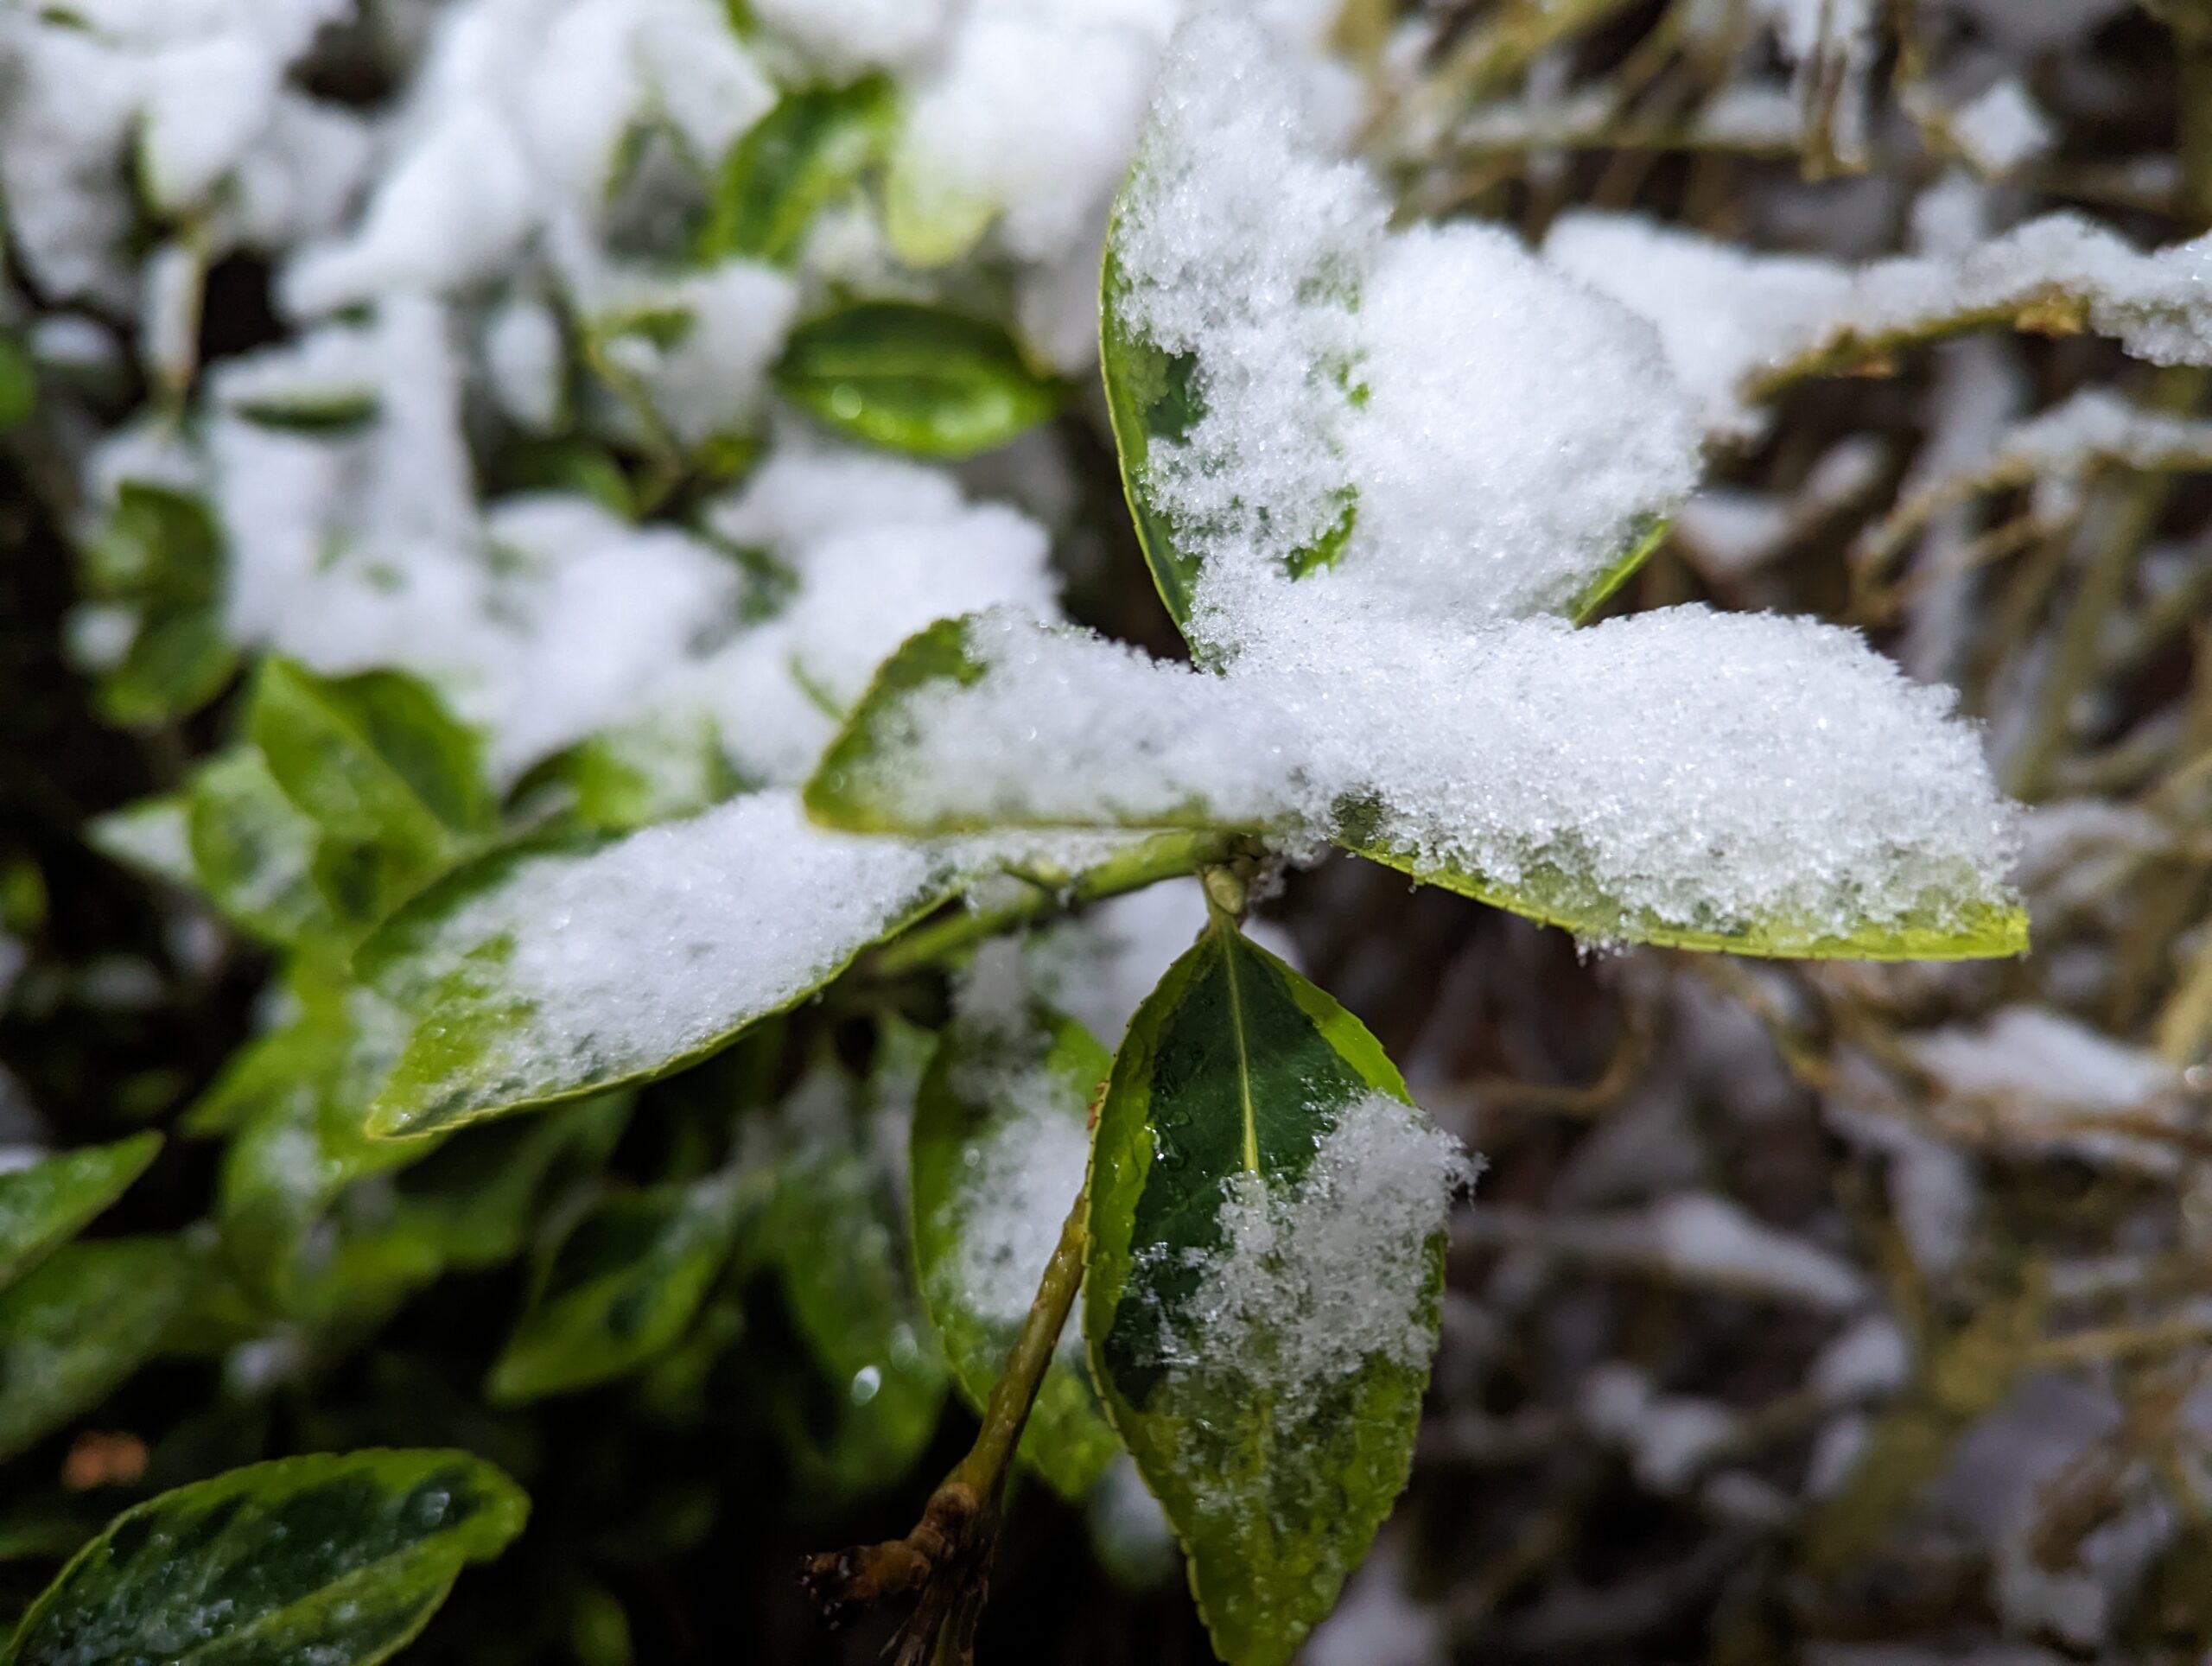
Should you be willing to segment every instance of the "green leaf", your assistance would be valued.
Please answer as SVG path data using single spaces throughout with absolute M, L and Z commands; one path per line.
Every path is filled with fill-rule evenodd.
M 175 1240 L 145 1238 L 80 1242 L 62 1246 L 0 1295 L 0 1459 L 13 1456 L 106 1396 L 154 1351 L 189 1294 L 194 1275 L 192 1259 Z
M 184 797 L 188 843 L 200 887 L 219 912 L 243 930 L 268 942 L 287 946 L 311 935 L 336 932 L 338 921 L 314 877 L 320 837 L 317 828 L 285 795 L 257 749 L 242 746 L 216 755 L 197 770 Z
M 849 715 L 804 790 L 807 812 L 822 823 L 851 832 L 913 831 L 884 804 L 880 785 L 884 764 L 914 728 L 906 710 L 916 699 L 944 684 L 971 688 L 985 676 L 986 665 L 969 647 L 970 617 L 940 620 L 909 639 L 879 668 L 867 692 Z M 965 821 L 959 831 L 981 823 Z M 930 831 L 955 830 L 934 826 Z
M 1587 943 L 1643 943 L 1691 951 L 1772 958 L 1829 958 L 1888 961 L 1989 958 L 2019 955 L 2028 948 L 2029 920 L 2024 907 L 2011 903 L 1942 898 L 1891 923 L 1866 923 L 1843 935 L 1812 930 L 1788 919 L 1764 920 L 1732 929 L 1695 930 L 1628 906 L 1584 876 L 1552 866 L 1532 866 L 1510 887 L 1496 883 L 1478 874 L 1430 862 L 1366 835 L 1364 817 L 1354 812 L 1335 841 L 1345 849 L 1432 885 L 1574 933 Z
M 128 1666 L 158 1661 L 181 1666 L 364 1666 L 390 1658 L 419 1633 L 467 1563 L 497 1556 L 522 1529 L 529 1504 L 520 1490 L 493 1466 L 463 1452 L 372 1451 L 291 1458 L 232 1472 L 163 1494 L 123 1514 L 72 1561 L 26 1616 L 4 1657 L 5 1666 Z
M 620 1091 L 577 1102 L 526 1122 L 483 1128 L 443 1145 L 400 1181 L 399 1211 L 416 1233 L 436 1246 L 446 1266 L 464 1269 L 498 1266 L 521 1253 L 535 1230 L 540 1213 L 569 1181 L 599 1173 L 626 1125 L 636 1096 Z
M 583 828 L 597 832 L 622 833 L 697 813 L 737 793 L 744 785 L 728 762 L 715 719 L 702 715 L 693 721 L 649 720 L 601 732 L 539 763 L 515 787 L 514 801 L 525 820 L 540 814 L 564 815 Z
M 13 1283 L 55 1246 L 70 1238 L 111 1204 L 146 1170 L 162 1145 L 162 1135 L 149 1131 L 111 1145 L 86 1148 L 50 1155 L 26 1167 L 0 1174 L 0 1288 Z
M 1087 1154 L 1089 1101 L 1110 1069 L 1111 1055 L 1081 1024 L 1040 1011 L 1033 1022 L 1006 1028 L 963 1020 L 949 1026 L 920 1084 L 911 1139 L 911 1192 L 916 1268 L 928 1312 L 959 1388 L 980 1411 L 1005 1363 L 1081 1184 Z M 1020 1453 L 1063 1497 L 1079 1503 L 1095 1485 L 1120 1448 L 1101 1411 L 1072 1327 L 1049 1365 L 1023 1436 Z
M 18 426 L 29 417 L 36 404 L 37 391 L 35 369 L 29 354 L 14 339 L 0 335 L 0 432 Z
M 701 234 L 697 253 L 702 264 L 741 256 L 788 264 L 820 210 L 846 194 L 881 156 L 889 136 L 893 110 L 890 85 L 880 77 L 868 77 L 845 87 L 791 92 L 731 149 L 721 170 L 712 213 Z
M 137 600 L 165 604 L 172 610 L 211 606 L 219 601 L 222 577 L 222 543 L 212 512 L 198 498 L 171 487 L 142 480 L 126 480 L 118 486 L 114 506 L 96 536 L 82 550 L 85 590 L 97 600 Z
M 749 1026 L 805 999 L 836 976 L 861 951 L 953 895 L 963 878 L 951 855 L 889 842 L 842 839 L 809 826 L 788 795 L 760 794 L 732 800 L 693 820 L 646 830 L 609 845 L 579 844 L 573 839 L 525 842 L 493 852 L 456 870 L 399 909 L 356 953 L 355 971 L 403 1011 L 411 1026 L 397 1065 L 369 1110 L 370 1130 L 381 1136 L 410 1136 L 658 1078 L 717 1052 Z M 639 984 L 633 1000 L 577 1002 L 568 984 L 530 981 L 528 957 L 589 933 L 610 957 L 622 955 L 636 913 L 704 888 L 739 912 L 702 907 L 692 930 L 757 933 L 754 943 L 703 938 L 682 950 L 696 963 L 715 962 L 719 975 Z M 842 906 L 824 910 L 795 886 L 837 887 Z M 666 977 L 664 961 L 647 959 L 639 977 Z
M 863 1144 L 866 1126 L 855 1086 L 842 1071 L 822 1066 L 794 1089 L 784 1116 L 804 1143 L 785 1160 L 760 1237 L 779 1275 L 786 1307 L 826 1384 L 826 1391 L 807 1407 L 810 1426 L 792 1431 L 798 1453 L 826 1487 L 845 1492 L 883 1485 L 906 1473 L 936 1430 L 948 1373 L 911 1278 L 903 1225 L 888 1178 Z
M 188 1116 L 188 1128 L 203 1132 L 219 1121 L 230 1124 L 218 1183 L 218 1215 L 231 1262 L 248 1284 L 283 1307 L 291 1305 L 307 1234 L 343 1191 L 355 1182 L 419 1161 L 435 1148 L 429 1143 L 373 1141 L 364 1132 L 363 1077 L 362 1040 L 341 997 L 334 995 L 306 1005 L 296 1021 L 250 1043 Z
M 237 652 L 226 638 L 219 610 L 210 605 L 150 612 L 143 620 L 120 664 L 100 676 L 97 703 L 103 720 L 118 727 L 156 727 L 187 716 L 215 697 L 227 684 L 237 664 Z
M 773 374 L 784 397 L 841 434 L 902 452 L 935 458 L 963 458 L 1001 445 L 1056 413 L 1065 397 L 1063 385 L 1032 370 L 1010 337 L 995 322 L 910 302 L 864 302 L 817 318 L 795 330 Z
M 486 1394 L 494 1403 L 512 1404 L 585 1388 L 632 1371 L 675 1345 L 696 1314 L 729 1252 L 742 1211 L 742 1192 L 736 1177 L 724 1173 L 689 1186 L 666 1186 L 607 1199 L 577 1221 L 548 1259 L 527 1309 L 486 1379 Z
M 266 660 L 255 684 L 248 727 L 277 783 L 297 806 L 339 842 L 386 849 L 410 867 L 426 869 L 449 857 L 461 843 L 495 830 L 498 814 L 485 779 L 478 738 L 448 715 L 434 694 L 416 680 L 388 670 L 327 680 L 287 659 Z
M 1101 371 L 1124 490 L 1142 553 L 1163 602 L 1179 629 L 1187 630 L 1201 566 L 1197 556 L 1181 546 L 1169 518 L 1154 499 L 1148 484 L 1150 449 L 1155 443 L 1181 441 L 1205 413 L 1198 385 L 1198 362 L 1195 354 L 1168 355 L 1129 327 L 1124 299 L 1127 288 L 1119 258 L 1119 200 L 1110 223 L 1102 268 Z
M 363 430 L 378 417 L 378 399 L 373 388 L 321 387 L 305 387 L 229 401 L 228 409 L 239 418 L 260 427 L 317 438 L 341 437 Z
M 1116 1061 L 1094 1145 L 1085 1331 L 1108 1414 L 1184 1543 L 1200 1609 L 1224 1661 L 1281 1663 L 1329 1608 L 1405 1484 L 1437 1320 L 1443 1255 L 1441 1186 L 1431 1211 L 1414 1185 L 1412 1208 L 1360 1195 L 1357 1148 L 1332 1155 L 1339 1130 L 1359 1135 L 1378 1118 L 1421 1166 L 1438 1160 L 1407 1100 L 1402 1079 L 1370 1035 L 1328 996 L 1218 919 L 1139 1009 Z

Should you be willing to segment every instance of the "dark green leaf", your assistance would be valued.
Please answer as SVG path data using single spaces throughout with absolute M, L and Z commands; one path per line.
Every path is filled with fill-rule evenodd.
M 446 1265 L 456 1268 L 489 1267 L 508 1261 L 523 1251 L 550 1197 L 556 1197 L 564 1180 L 597 1175 L 626 1124 L 635 1096 L 624 1091 L 580 1101 L 528 1122 L 483 1128 L 445 1145 L 400 1181 L 400 1215 L 421 1237 L 436 1245 Z
M 724 1173 L 690 1186 L 668 1186 L 606 1199 L 579 1220 L 550 1256 L 529 1307 L 494 1365 L 486 1383 L 486 1395 L 496 1402 L 514 1403 L 582 1389 L 634 1370 L 676 1343 L 694 1317 L 728 1254 L 741 1216 L 743 1194 L 737 1177 Z
M 285 394 L 231 401 L 228 409 L 240 418 L 261 427 L 315 437 L 337 437 L 360 431 L 376 420 L 379 406 L 373 389 L 329 388 L 320 390 L 300 389 Z
M 892 103 L 889 84 L 874 76 L 842 88 L 808 89 L 790 92 L 733 148 L 723 164 L 712 215 L 701 233 L 698 255 L 704 264 L 741 255 L 783 264 L 795 257 L 817 213 L 849 191 L 881 155 L 891 130 Z
M 1370 1230 L 1328 1150 L 1332 1136 L 1405 1103 L 1403 1083 L 1371 1035 L 1325 994 L 1219 919 L 1166 975 L 1135 1018 L 1116 1059 L 1095 1141 L 1085 1328 L 1108 1413 L 1183 1542 L 1201 1610 L 1221 1657 L 1239 1665 L 1287 1662 L 1363 1556 L 1407 1478 L 1442 1285 L 1441 1180 L 1432 1219 L 1416 1208 L 1411 1230 L 1393 1230 L 1397 1208 L 1384 1208 Z M 1361 1266 L 1361 1288 L 1325 1301 L 1315 1282 Z M 1417 1153 L 1436 1138 L 1408 1108 L 1400 1119 Z M 1313 1329 L 1349 1320 L 1358 1327 L 1349 1346 Z M 1368 1352 L 1357 1339 L 1378 1322 L 1390 1345 Z
M 242 1469 L 162 1495 L 124 1513 L 74 1559 L 26 1616 L 5 1657 L 6 1666 L 346 1666 L 387 1660 L 417 1635 L 467 1563 L 497 1556 L 522 1529 L 529 1507 L 522 1491 L 491 1465 L 461 1452 L 375 1451 L 293 1458 Z
M 909 302 L 866 302 L 817 319 L 795 331 L 773 375 L 783 396 L 823 423 L 850 436 L 908 454 L 959 459 L 999 446 L 1057 412 L 1065 395 L 1061 385 L 1032 370 L 1010 337 L 998 325 L 972 317 Z
M 187 1300 L 194 1275 L 192 1257 L 175 1240 L 147 1238 L 82 1242 L 64 1245 L 0 1295 L 0 1459 L 14 1455 L 100 1401 L 151 1354 Z
M 410 865 L 432 868 L 464 842 L 495 829 L 497 814 L 483 773 L 480 743 L 421 683 L 397 672 L 379 671 L 338 679 L 321 678 L 289 660 L 265 661 L 256 682 L 249 718 L 250 730 L 284 792 L 334 839 L 348 844 L 384 847 Z
M 0 431 L 22 424 L 35 406 L 37 394 L 35 369 L 30 359 L 21 346 L 10 337 L 0 336 Z
M 786 1110 L 787 1120 L 807 1142 L 786 1161 L 760 1237 L 779 1274 L 786 1306 L 827 1386 L 811 1429 L 796 1432 L 823 1485 L 849 1491 L 883 1485 L 906 1473 L 936 1429 L 948 1375 L 910 1275 L 903 1224 L 887 1176 L 865 1148 L 855 1089 L 842 1073 L 823 1068 L 801 1083 Z
M 86 1148 L 50 1155 L 24 1168 L 0 1174 L 0 1288 L 14 1282 L 50 1250 L 73 1236 L 121 1195 L 150 1164 L 163 1142 L 160 1134 L 149 1131 L 111 1145 Z
M 1081 1188 L 1088 1148 L 1087 1119 L 1090 1097 L 1110 1070 L 1111 1056 L 1083 1027 L 1062 1016 L 1039 1012 L 1032 1022 L 1006 1027 L 963 1020 L 949 1027 L 920 1084 L 912 1135 L 912 1196 L 916 1268 L 927 1308 L 957 1383 L 973 1407 L 982 1408 L 1002 1368 L 1058 1239 L 1061 1223 Z M 1079 1502 L 1096 1483 L 1120 1447 L 1104 1418 L 1071 1332 L 1049 1366 L 1022 1439 L 1021 1453 L 1065 1497 Z

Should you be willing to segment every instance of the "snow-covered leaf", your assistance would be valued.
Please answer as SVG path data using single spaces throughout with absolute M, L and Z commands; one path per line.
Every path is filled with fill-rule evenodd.
M 50 1154 L 22 1168 L 0 1173 L 0 1288 L 25 1275 L 39 1259 L 74 1234 L 118 1198 L 145 1170 L 162 1145 L 162 1135 L 151 1130 L 110 1145 L 88 1147 Z
M 238 1470 L 163 1494 L 123 1514 L 75 1557 L 25 1616 L 7 1655 L 12 1666 L 159 1659 L 230 1666 L 278 1660 L 328 1666 L 374 1666 L 408 1644 L 442 1603 L 466 1563 L 496 1556 L 521 1529 L 529 1507 L 522 1491 L 491 1465 L 462 1452 L 377 1451 L 292 1458 Z
M 1056 413 L 1065 395 L 1061 385 L 1033 370 L 1001 327 L 980 318 L 909 302 L 860 302 L 811 321 L 793 331 L 773 376 L 782 396 L 831 429 L 859 440 L 918 455 L 960 459 L 997 447 Z
M 1088 1105 L 1112 1065 L 1108 1050 L 1075 1021 L 1033 1007 L 1024 998 L 1008 1013 L 964 1006 L 942 1038 L 918 1090 L 912 1138 L 911 1190 L 916 1267 L 925 1301 L 957 1383 L 973 1407 L 982 1408 L 1018 1334 L 1083 1182 L 1090 1153 Z M 1080 1340 L 1071 1328 L 1047 1370 L 1023 1435 L 1020 1453 L 1065 1497 L 1080 1502 L 1119 1450 L 1080 1357 Z M 1009 943 L 985 952 L 1020 952 Z
M 2016 820 L 1990 784 L 1974 732 L 1951 716 L 1948 691 L 1916 687 L 1849 634 L 1804 621 L 1678 608 L 1574 631 L 1560 620 L 1527 620 L 1455 639 L 1389 627 L 1344 633 L 1348 661 L 1249 652 L 1218 676 L 1163 664 L 1085 634 L 996 614 L 940 624 L 888 663 L 807 789 L 813 814 L 832 825 L 918 834 L 996 824 L 1221 828 L 1261 832 L 1302 849 L 1332 841 L 1432 882 L 1608 943 L 1641 941 L 1760 955 L 1911 958 L 2014 954 L 2024 946 L 2025 919 L 2007 884 Z
M 1141 1007 L 1116 1059 L 1094 1148 L 1085 1326 L 1107 1411 L 1185 1547 L 1196 1595 L 1219 1655 L 1239 1666 L 1279 1666 L 1330 1607 L 1404 1485 L 1437 1329 L 1446 1206 L 1466 1170 L 1464 1155 L 1410 1104 L 1399 1074 L 1356 1018 L 1224 920 L 1214 924 Z
M 1161 595 L 1202 656 L 1223 658 L 1320 615 L 1346 611 L 1475 624 L 1535 614 L 1586 614 L 1649 552 L 1654 525 L 1695 481 L 1700 436 L 1651 328 L 1624 308 L 1553 270 L 1504 232 L 1469 223 L 1389 234 L 1383 192 L 1357 165 L 1333 158 L 1319 141 L 1276 45 L 1257 22 L 1224 10 L 1199 16 L 1179 33 L 1134 167 L 1115 209 L 1103 272 L 1103 364 L 1127 489 Z M 1327 599 L 1291 600 L 1302 578 Z
M 356 969 L 406 1014 L 411 1028 L 397 1067 L 371 1107 L 370 1127 L 381 1135 L 420 1135 L 501 1112 L 564 1100 L 668 1073 L 720 1049 L 747 1025 L 810 995 L 864 949 L 951 894 L 956 881 L 944 854 L 902 842 L 846 838 L 810 826 L 790 794 L 768 793 L 735 799 L 690 821 L 646 829 L 608 845 L 524 842 L 467 864 L 407 905 L 362 948 Z

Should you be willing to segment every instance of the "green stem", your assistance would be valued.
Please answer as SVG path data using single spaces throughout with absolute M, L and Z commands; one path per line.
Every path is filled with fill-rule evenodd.
M 952 1475 L 973 1486 L 988 1510 L 995 1509 L 1023 1431 L 1069 1316 L 1083 1276 L 1088 1225 L 1088 1182 L 1076 1197 L 1032 1305 L 988 1401 L 977 1440 Z
M 877 977 L 889 978 L 942 966 L 976 944 L 1040 918 L 1201 870 L 1249 851 L 1255 844 L 1255 835 L 1241 830 L 1209 830 L 1159 834 L 1060 882 L 1034 876 L 1021 894 L 925 922 L 875 951 L 868 958 L 867 970 Z

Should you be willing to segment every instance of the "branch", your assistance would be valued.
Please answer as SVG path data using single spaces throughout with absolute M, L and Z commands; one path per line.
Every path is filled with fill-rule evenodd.
M 1088 1182 L 1075 1199 L 1028 1313 L 987 1403 L 976 1441 L 932 1494 L 917 1526 L 902 1539 L 813 1555 L 801 1566 L 800 1582 L 833 1629 L 858 1612 L 911 1594 L 918 1599 L 899 1635 L 896 1666 L 923 1666 L 934 1660 L 972 1661 L 974 1634 L 983 1605 L 1007 1480 L 1025 1426 L 1080 1287 L 1087 1236 Z

